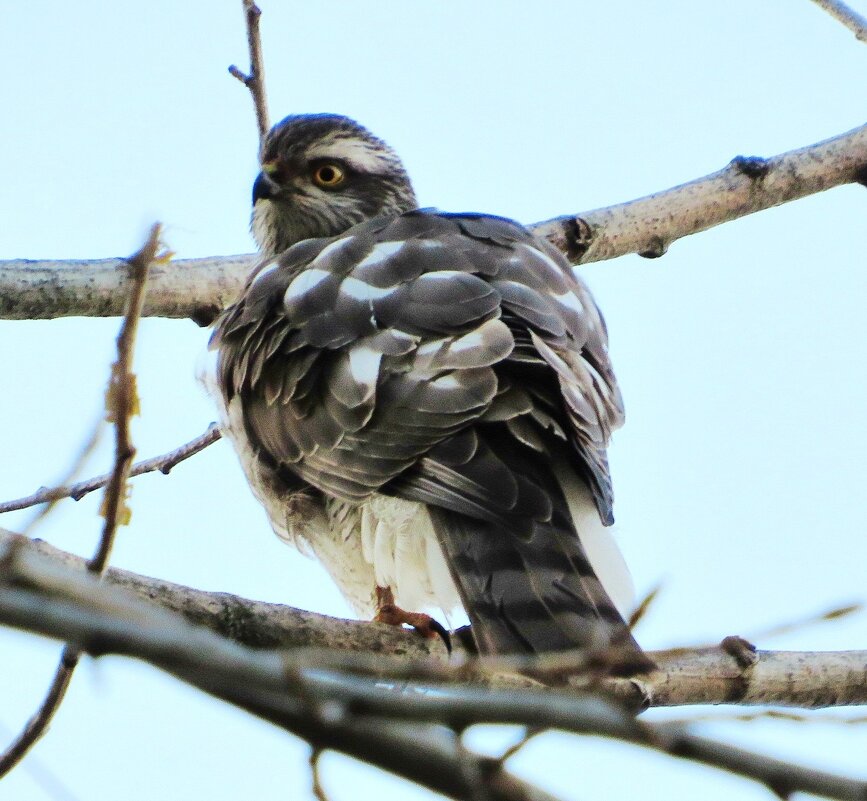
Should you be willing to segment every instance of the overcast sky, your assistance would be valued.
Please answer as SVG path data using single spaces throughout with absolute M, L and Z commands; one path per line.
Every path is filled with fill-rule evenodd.
M 865 189 L 846 186 L 679 241 L 656 262 L 633 256 L 581 268 L 606 316 L 628 417 L 611 450 L 618 536 L 640 593 L 662 581 L 664 591 L 637 635 L 647 648 L 718 641 L 864 598 L 867 567 L 865 305 Z M 508 215 L 526 223 L 634 198 L 715 171 L 736 155 L 774 155 L 864 124 L 867 48 L 808 0 L 609 2 L 340 3 L 263 1 L 264 44 L 271 114 L 329 111 L 353 116 L 401 152 L 423 205 Z M 249 191 L 256 172 L 256 136 L 250 96 L 225 70 L 231 61 L 247 66 L 241 2 L 42 2 L 7 4 L 0 34 L 6 76 L 0 86 L 0 258 L 78 258 L 126 255 L 137 249 L 150 222 L 162 220 L 167 242 L 180 257 L 249 252 Z M 182 687 L 143 665 L 108 658 L 83 664 L 51 731 L 26 763 L 0 785 L 1 801 L 191 799 L 303 799 L 309 797 L 304 743 Z M 113 565 L 187 584 L 344 615 L 348 609 L 319 568 L 277 541 L 251 497 L 228 445 L 220 443 L 172 472 L 135 480 L 132 525 L 120 531 Z M 1 322 L 0 499 L 22 496 L 63 474 L 99 413 L 119 320 Z M 768 794 L 747 782 L 608 743 L 552 735 L 541 738 L 513 762 L 514 770 L 567 799 L 764 799 Z M 188 321 L 146 320 L 136 353 L 143 410 L 133 429 L 141 458 L 161 453 L 199 434 L 216 415 L 192 377 L 208 334 Z M 766 723 L 707 726 L 708 732 L 830 769 L 864 773 L 865 727 Z M 13 736 L 38 704 L 56 664 L 57 645 L 0 630 L 0 741 Z M 324 783 L 334 801 L 371 797 L 432 798 L 430 794 L 336 756 L 323 762 Z M 99 533 L 98 497 L 64 504 L 37 532 L 59 546 L 88 555 Z M 863 616 L 774 639 L 756 637 L 759 647 L 814 649 L 867 648 L 867 618 Z M 105 472 L 111 450 L 108 436 L 84 472 Z M 512 734 L 473 733 L 479 748 L 499 748 Z M 0 527 L 21 528 L 25 514 L 0 517 Z

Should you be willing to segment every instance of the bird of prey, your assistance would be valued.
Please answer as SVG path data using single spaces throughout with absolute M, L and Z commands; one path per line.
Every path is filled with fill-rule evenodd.
M 223 430 L 234 445 L 252 489 L 266 509 L 276 534 L 317 556 L 358 614 L 430 631 L 438 625 L 420 610 L 464 608 L 481 653 L 537 653 L 615 643 L 639 658 L 641 654 L 609 592 L 598 579 L 587 549 L 613 520 L 611 483 L 606 455 L 610 432 L 623 422 L 622 402 L 609 359 L 605 324 L 589 292 L 557 250 L 514 221 L 490 215 L 419 209 L 407 172 L 393 149 L 354 121 L 336 114 L 289 116 L 273 128 L 262 146 L 262 167 L 253 187 L 252 229 L 262 254 L 238 300 L 219 317 L 211 342 Z

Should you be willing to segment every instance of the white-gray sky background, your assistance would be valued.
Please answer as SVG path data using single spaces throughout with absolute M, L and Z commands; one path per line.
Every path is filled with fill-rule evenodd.
M 679 241 L 661 261 L 633 256 L 581 268 L 610 324 L 613 357 L 626 399 L 628 420 L 612 447 L 619 538 L 640 592 L 662 580 L 665 590 L 638 634 L 647 647 L 715 641 L 864 597 L 867 550 L 865 503 L 865 189 L 846 186 Z M 329 111 L 353 115 L 401 152 L 424 205 L 497 213 L 529 222 L 631 199 L 716 170 L 737 154 L 773 155 L 862 125 L 867 91 L 867 48 L 808 0 L 611 2 L 340 3 L 263 0 L 264 43 L 271 114 Z M 137 250 L 150 221 L 163 221 L 167 241 L 180 258 L 251 251 L 248 193 L 256 170 L 255 128 L 249 95 L 225 70 L 230 61 L 247 66 L 240 2 L 43 2 L 5 4 L 0 39 L 5 74 L 0 89 L 0 257 L 113 257 Z M 108 659 L 83 665 L 49 734 L 26 764 L 0 785 L 1 801 L 210 798 L 309 798 L 305 746 L 273 728 L 200 696 L 141 664 Z M 222 442 L 172 472 L 134 480 L 132 525 L 121 530 L 112 564 L 183 583 L 340 614 L 348 610 L 321 570 L 277 541 L 248 492 L 229 447 Z M 62 475 L 100 411 L 118 320 L 0 321 L 0 498 L 18 497 Z M 567 799 L 767 798 L 763 790 L 721 774 L 608 743 L 553 735 L 542 738 L 514 761 L 515 770 Z M 133 429 L 141 458 L 163 452 L 199 434 L 215 416 L 192 376 L 208 333 L 187 321 L 146 320 L 136 353 L 143 410 Z M 827 768 L 864 773 L 865 727 L 767 723 L 708 726 L 710 732 Z M 40 700 L 56 662 L 57 645 L 0 630 L 0 741 L 17 731 Z M 323 779 L 334 801 L 373 797 L 430 798 L 429 794 L 341 758 L 327 757 Z M 67 501 L 38 533 L 63 548 L 89 554 L 99 532 L 96 495 L 76 504 Z M 867 628 L 864 616 L 757 644 L 776 648 L 864 648 Z M 85 473 L 103 472 L 110 462 L 109 436 Z M 46 769 L 61 778 L 71 794 L 47 789 Z M 489 734 L 472 740 L 486 747 L 506 738 Z M 9 529 L 23 525 L 24 514 L 0 519 Z

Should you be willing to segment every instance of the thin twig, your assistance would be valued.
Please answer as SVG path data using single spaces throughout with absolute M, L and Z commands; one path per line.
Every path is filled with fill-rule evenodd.
M 211 423 L 207 430 L 196 438 L 169 452 L 134 464 L 129 472 L 129 478 L 158 471 L 166 476 L 178 464 L 206 448 L 221 438 L 217 423 Z M 40 489 L 28 496 L 0 503 L 0 514 L 59 500 L 68 497 L 78 501 L 86 495 L 106 485 L 112 477 L 111 472 L 71 485 Z
M 62 482 L 65 485 L 77 475 L 87 459 L 94 450 L 100 439 L 105 420 L 101 418 L 94 424 L 88 437 Z M 60 498 L 52 496 L 44 499 L 45 504 L 22 529 L 22 535 L 31 536 L 35 528 L 50 515 Z M 19 509 L 26 508 L 35 504 L 18 505 L 12 508 Z M 0 512 L 4 511 L 0 503 Z
M 134 345 L 143 306 L 148 273 L 151 263 L 156 260 L 160 242 L 161 225 L 155 223 L 144 246 L 129 259 L 131 287 L 126 314 L 117 339 L 117 359 L 112 368 L 106 399 L 108 418 L 115 425 L 115 459 L 113 469 L 105 491 L 103 506 L 104 526 L 97 551 L 88 563 L 89 571 L 101 574 L 107 565 L 117 528 L 128 521 L 129 511 L 126 505 L 126 486 L 135 453 L 129 430 L 129 423 L 132 416 L 138 413 L 139 407 L 135 376 L 132 370 Z
M 867 44 L 867 18 L 852 9 L 845 3 L 840 0 L 814 0 L 812 1 L 844 25 L 853 32 L 858 40 Z
M 61 659 L 45 698 L 39 708 L 30 719 L 16 739 L 10 744 L 0 757 L 0 779 L 12 770 L 24 757 L 46 731 L 51 720 L 62 702 L 69 685 L 77 658 L 69 665 L 66 660 L 67 647 L 63 649 Z
M 161 225 L 154 224 L 143 247 L 128 260 L 130 288 L 126 314 L 117 339 L 117 359 L 112 366 L 106 397 L 106 407 L 108 418 L 115 426 L 115 460 L 103 503 L 104 524 L 96 551 L 86 565 L 89 572 L 101 575 L 106 568 L 118 526 L 126 521 L 128 514 L 125 503 L 126 484 L 135 451 L 130 438 L 129 423 L 131 416 L 138 412 L 138 399 L 132 365 L 132 359 L 137 329 L 142 310 L 149 266 L 156 258 L 160 243 Z M 64 698 L 81 653 L 78 646 L 67 644 L 64 648 L 51 685 L 41 706 L 18 737 L 0 757 L 0 778 L 6 775 L 27 753 L 46 731 Z
M 769 709 L 752 712 L 719 711 L 676 718 L 667 718 L 666 722 L 684 725 L 707 722 L 711 723 L 732 722 L 752 723 L 759 720 L 771 720 L 787 723 L 841 726 L 859 726 L 867 724 L 867 716 L 846 717 L 838 712 L 824 713 L 814 711 L 804 712 L 795 712 L 777 709 Z
M 745 635 L 745 639 L 754 642 L 764 641 L 768 639 L 800 631 L 804 628 L 837 620 L 864 612 L 864 603 L 857 602 L 833 608 L 824 612 L 795 620 L 791 620 L 765 629 L 752 632 Z
M 47 797 L 53 801 L 79 801 L 79 797 L 73 791 L 52 769 L 49 765 L 43 762 L 34 754 L 30 754 L 28 760 L 20 766 L 21 771 L 29 775 L 33 782 L 39 786 Z M 13 734 L 0 720 L 0 737 L 7 739 L 12 738 Z
M 518 754 L 531 740 L 549 730 L 546 727 L 536 726 L 534 727 L 526 727 L 522 735 L 519 740 L 507 748 L 497 759 L 500 765 L 504 766 L 507 761 Z
M 317 801 L 330 801 L 321 781 L 320 768 L 320 759 L 323 752 L 322 748 L 314 747 L 310 751 L 309 762 L 311 773 L 311 790 Z
M 645 617 L 648 611 L 654 603 L 662 589 L 662 584 L 657 584 L 645 595 L 631 614 L 628 620 L 628 626 L 633 631 Z
M 245 74 L 234 64 L 228 68 L 230 74 L 244 84 L 250 92 L 254 103 L 260 142 L 260 146 L 270 127 L 265 84 L 265 78 L 259 22 L 261 15 L 261 11 L 253 0 L 242 0 L 243 9 L 245 15 L 250 63 L 250 74 Z

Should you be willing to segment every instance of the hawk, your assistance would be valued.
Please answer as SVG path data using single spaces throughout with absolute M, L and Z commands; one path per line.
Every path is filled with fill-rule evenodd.
M 345 116 L 324 114 L 289 116 L 273 128 L 263 144 L 262 167 L 253 187 L 252 229 L 262 253 L 239 298 L 219 317 L 211 341 L 223 430 L 234 445 L 251 486 L 280 537 L 311 552 L 320 560 L 358 614 L 431 631 L 437 625 L 419 610 L 464 608 L 481 653 L 536 653 L 617 643 L 640 660 L 641 652 L 587 554 L 590 541 L 612 522 L 612 489 L 605 449 L 612 431 L 623 422 L 622 402 L 609 359 L 605 324 L 586 286 L 556 249 L 514 221 L 490 215 L 418 209 L 413 187 L 399 158 L 388 145 Z

